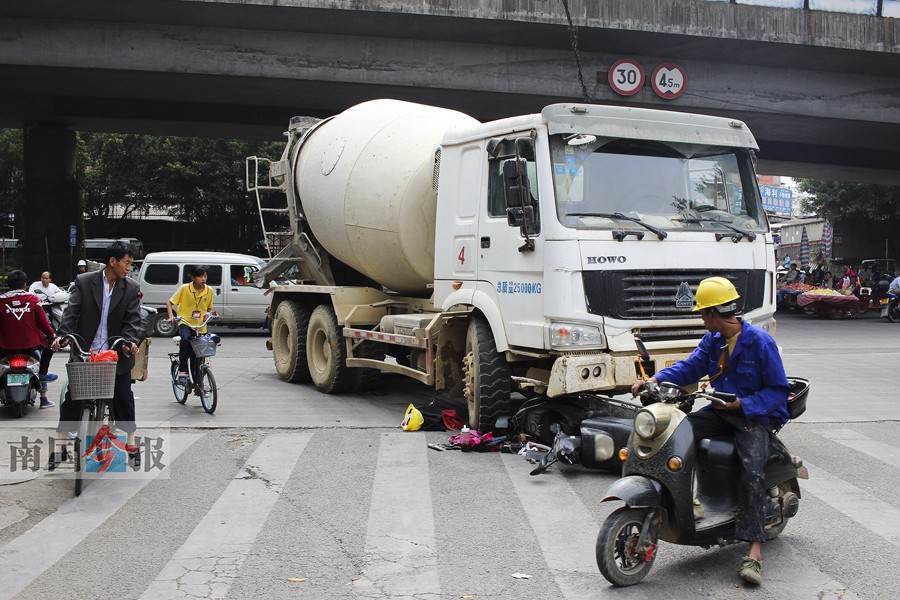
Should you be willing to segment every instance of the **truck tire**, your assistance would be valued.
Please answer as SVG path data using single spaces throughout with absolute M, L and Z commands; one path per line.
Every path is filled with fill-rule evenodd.
M 337 394 L 346 392 L 355 384 L 354 371 L 346 366 L 346 357 L 345 342 L 332 307 L 327 305 L 320 305 L 313 310 L 310 316 L 306 340 L 306 360 L 311 380 L 319 391 L 329 394 Z
M 177 328 L 174 322 L 169 322 L 167 313 L 159 311 L 153 323 L 153 331 L 154 335 L 162 337 L 169 337 L 174 336 L 177 332 Z
M 474 315 L 470 322 L 466 338 L 463 370 L 465 378 L 465 396 L 467 401 L 469 426 L 477 429 L 481 432 L 491 431 L 499 417 L 511 413 L 511 370 L 503 355 L 497 351 L 495 341 L 489 324 L 481 315 Z
M 352 368 L 352 374 L 353 382 L 349 391 L 358 392 L 367 392 L 373 390 L 379 383 L 381 374 L 381 370 L 376 368 Z M 379 348 L 377 344 L 370 342 L 361 345 L 356 352 L 358 358 L 374 359 L 383 361 L 385 358 L 385 352 Z
M 285 300 L 278 304 L 272 326 L 272 339 L 273 357 L 277 373 L 282 380 L 293 383 L 310 382 L 310 374 L 307 362 L 306 340 L 310 317 L 309 309 L 296 300 Z

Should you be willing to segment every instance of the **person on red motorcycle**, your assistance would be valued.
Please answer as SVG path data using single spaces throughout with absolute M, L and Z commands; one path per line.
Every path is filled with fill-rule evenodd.
M 740 575 L 744 580 L 757 585 L 761 582 L 761 545 L 765 540 L 765 490 L 764 472 L 768 454 L 770 432 L 778 429 L 788 421 L 787 402 L 790 388 L 776 343 L 766 331 L 742 321 L 736 303 L 740 297 L 732 282 L 722 277 L 711 277 L 700 282 L 695 297 L 694 311 L 699 311 L 708 332 L 688 358 L 658 372 L 649 380 L 659 382 L 668 382 L 681 386 L 692 384 L 707 376 L 717 392 L 734 393 L 735 399 L 722 405 L 713 404 L 688 415 L 696 439 L 727 435 L 733 438 L 741 464 L 741 476 L 735 534 L 736 538 L 750 543 L 749 554 L 742 559 Z M 636 396 L 645 383 L 639 379 L 632 385 L 632 394 Z
M 7 283 L 10 289 L 7 293 L 0 295 L 0 350 L 4 355 L 12 351 L 28 352 L 46 350 L 48 339 L 52 340 L 55 334 L 38 297 L 27 291 L 28 277 L 22 270 L 14 270 L 7 275 Z M 56 406 L 54 402 L 50 401 L 46 394 L 47 390 L 46 382 L 42 381 L 41 390 L 40 409 Z

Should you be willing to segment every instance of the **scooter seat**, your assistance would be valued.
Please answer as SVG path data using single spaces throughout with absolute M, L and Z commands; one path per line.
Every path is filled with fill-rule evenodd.
M 725 465 L 732 465 L 736 466 L 740 464 L 740 460 L 734 443 L 731 437 L 724 436 L 709 438 L 702 438 L 697 445 L 698 461 L 702 463 L 711 463 Z M 780 459 L 779 448 L 770 441 L 767 464 Z
M 702 463 L 712 463 L 726 465 L 739 465 L 739 458 L 733 441 L 730 437 L 722 436 L 723 437 L 703 438 L 698 442 L 698 460 Z

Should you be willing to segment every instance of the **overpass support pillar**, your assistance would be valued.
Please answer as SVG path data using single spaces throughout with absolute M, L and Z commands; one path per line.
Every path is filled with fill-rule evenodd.
M 76 134 L 60 124 L 48 123 L 26 125 L 24 133 L 25 208 L 18 217 L 22 247 L 23 267 L 32 282 L 38 280 L 42 271 L 49 270 L 53 275 L 54 282 L 61 285 L 70 280 L 74 271 L 73 259 L 77 259 L 78 248 L 70 248 L 70 226 L 75 225 L 81 237 L 83 215 L 80 209 L 75 175 L 76 161 Z

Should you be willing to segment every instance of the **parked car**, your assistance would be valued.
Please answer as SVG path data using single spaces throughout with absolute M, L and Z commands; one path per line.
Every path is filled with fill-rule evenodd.
M 145 256 L 138 277 L 142 292 L 144 305 L 156 308 L 158 312 L 153 323 L 154 335 L 169 336 L 174 334 L 175 326 L 167 320 L 166 301 L 173 295 L 179 286 L 190 281 L 189 273 L 194 266 L 203 265 L 208 269 L 207 285 L 215 291 L 214 308 L 219 315 L 218 324 L 229 326 L 268 327 L 267 312 L 271 298 L 253 284 L 254 276 L 265 263 L 262 259 L 249 255 L 215 252 L 187 252 L 172 251 L 151 253 Z

